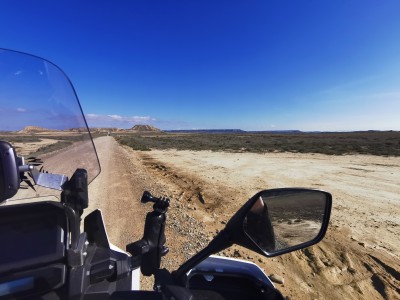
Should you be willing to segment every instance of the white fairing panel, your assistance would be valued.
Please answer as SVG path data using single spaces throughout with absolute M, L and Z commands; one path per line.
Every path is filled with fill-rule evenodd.
M 140 290 L 140 277 L 141 275 L 140 268 L 138 268 L 132 271 L 132 283 L 131 290 Z
M 225 257 L 212 255 L 206 259 L 194 268 L 187 273 L 189 279 L 191 274 L 191 273 L 212 272 L 218 273 L 233 274 L 241 275 L 246 276 L 250 276 L 268 286 L 275 288 L 274 284 L 272 282 L 259 266 L 251 262 L 243 260 Z

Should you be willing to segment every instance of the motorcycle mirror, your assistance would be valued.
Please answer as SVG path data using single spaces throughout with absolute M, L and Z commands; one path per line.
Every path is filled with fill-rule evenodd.
M 0 203 L 14 196 L 17 192 L 20 186 L 20 181 L 16 154 L 14 148 L 8 143 L 4 141 L 0 141 Z
M 262 191 L 258 193 L 247 202 L 241 210 L 239 210 L 227 225 L 227 229 L 232 237 L 233 243 L 238 244 L 264 255 L 270 257 L 279 255 L 300 249 L 316 244 L 323 238 L 326 232 L 329 220 L 332 203 L 332 198 L 331 194 L 323 191 L 317 190 L 297 188 L 287 188 L 283 189 L 275 189 Z
M 264 190 L 255 195 L 245 203 L 229 221 L 224 229 L 203 249 L 180 266 L 174 273 L 174 277 L 177 282 L 184 282 L 188 271 L 206 258 L 235 244 L 239 245 L 268 257 L 272 257 L 307 247 L 315 244 L 322 240 L 325 235 L 329 221 L 332 203 L 332 197 L 330 193 L 318 190 L 299 188 L 285 188 L 281 189 Z

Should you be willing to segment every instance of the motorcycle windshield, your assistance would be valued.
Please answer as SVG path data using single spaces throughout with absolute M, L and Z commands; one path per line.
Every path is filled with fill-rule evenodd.
M 100 167 L 96 151 L 85 119 L 73 86 L 63 71 L 49 61 L 30 55 L 13 51 L 0 49 L 0 139 L 13 145 L 18 156 L 24 157 L 25 164 L 35 164 L 35 172 L 39 171 L 71 177 L 77 168 L 87 169 L 89 183 L 100 173 Z M 18 199 L 33 198 L 52 195 L 58 197 L 61 191 L 36 185 L 31 173 L 22 178 L 21 188 L 12 199 Z

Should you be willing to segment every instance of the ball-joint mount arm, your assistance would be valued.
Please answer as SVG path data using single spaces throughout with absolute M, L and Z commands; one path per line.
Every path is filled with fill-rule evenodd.
M 153 210 L 147 214 L 145 223 L 144 232 L 142 239 L 126 246 L 126 250 L 132 255 L 132 267 L 140 266 L 142 274 L 146 276 L 152 276 L 160 267 L 161 257 L 165 255 L 169 252 L 169 249 L 164 245 L 166 241 L 165 232 L 166 213 L 168 209 L 170 201 L 169 198 L 163 197 L 160 198 L 152 196 L 150 192 L 145 191 L 141 199 L 141 203 L 146 203 L 150 202 L 153 203 Z

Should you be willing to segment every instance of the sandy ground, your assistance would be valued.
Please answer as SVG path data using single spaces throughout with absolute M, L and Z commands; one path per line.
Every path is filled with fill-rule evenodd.
M 359 155 L 339 156 L 331 156 L 312 154 L 287 154 L 283 153 L 263 154 L 178 151 L 154 151 L 132 153 L 141 158 L 159 177 L 160 183 L 171 186 L 172 196 L 182 202 L 203 225 L 207 233 L 223 227 L 219 223 L 223 223 L 249 198 L 259 190 L 280 187 L 308 187 L 326 190 L 332 193 L 334 202 L 330 227 L 326 239 L 316 246 L 272 259 L 261 258 L 242 249 L 225 251 L 225 254 L 240 256 L 255 261 L 269 274 L 277 274 L 283 277 L 285 281 L 283 285 L 278 285 L 284 294 L 295 299 L 400 299 L 400 229 L 400 158 Z M 200 195 L 205 203 L 202 203 L 196 195 Z
M 395 258 L 400 259 L 400 158 L 365 156 L 335 156 L 299 154 L 269 154 L 229 153 L 177 151 L 153 151 L 149 153 L 152 158 L 168 164 L 172 167 L 188 173 L 196 174 L 200 179 L 210 185 L 221 185 L 235 192 L 230 194 L 243 196 L 234 198 L 235 203 L 241 203 L 261 189 L 266 189 L 284 187 L 306 187 L 326 190 L 333 194 L 334 204 L 332 214 L 332 227 L 336 226 L 351 229 L 351 237 L 363 243 L 372 248 L 380 247 Z M 230 202 L 230 198 L 224 202 Z
M 23 156 L 27 156 L 31 153 L 35 152 L 41 147 L 57 143 L 57 140 L 53 139 L 48 139 L 44 138 L 37 142 L 27 143 L 14 143 L 13 145 L 18 154 L 19 155 Z

